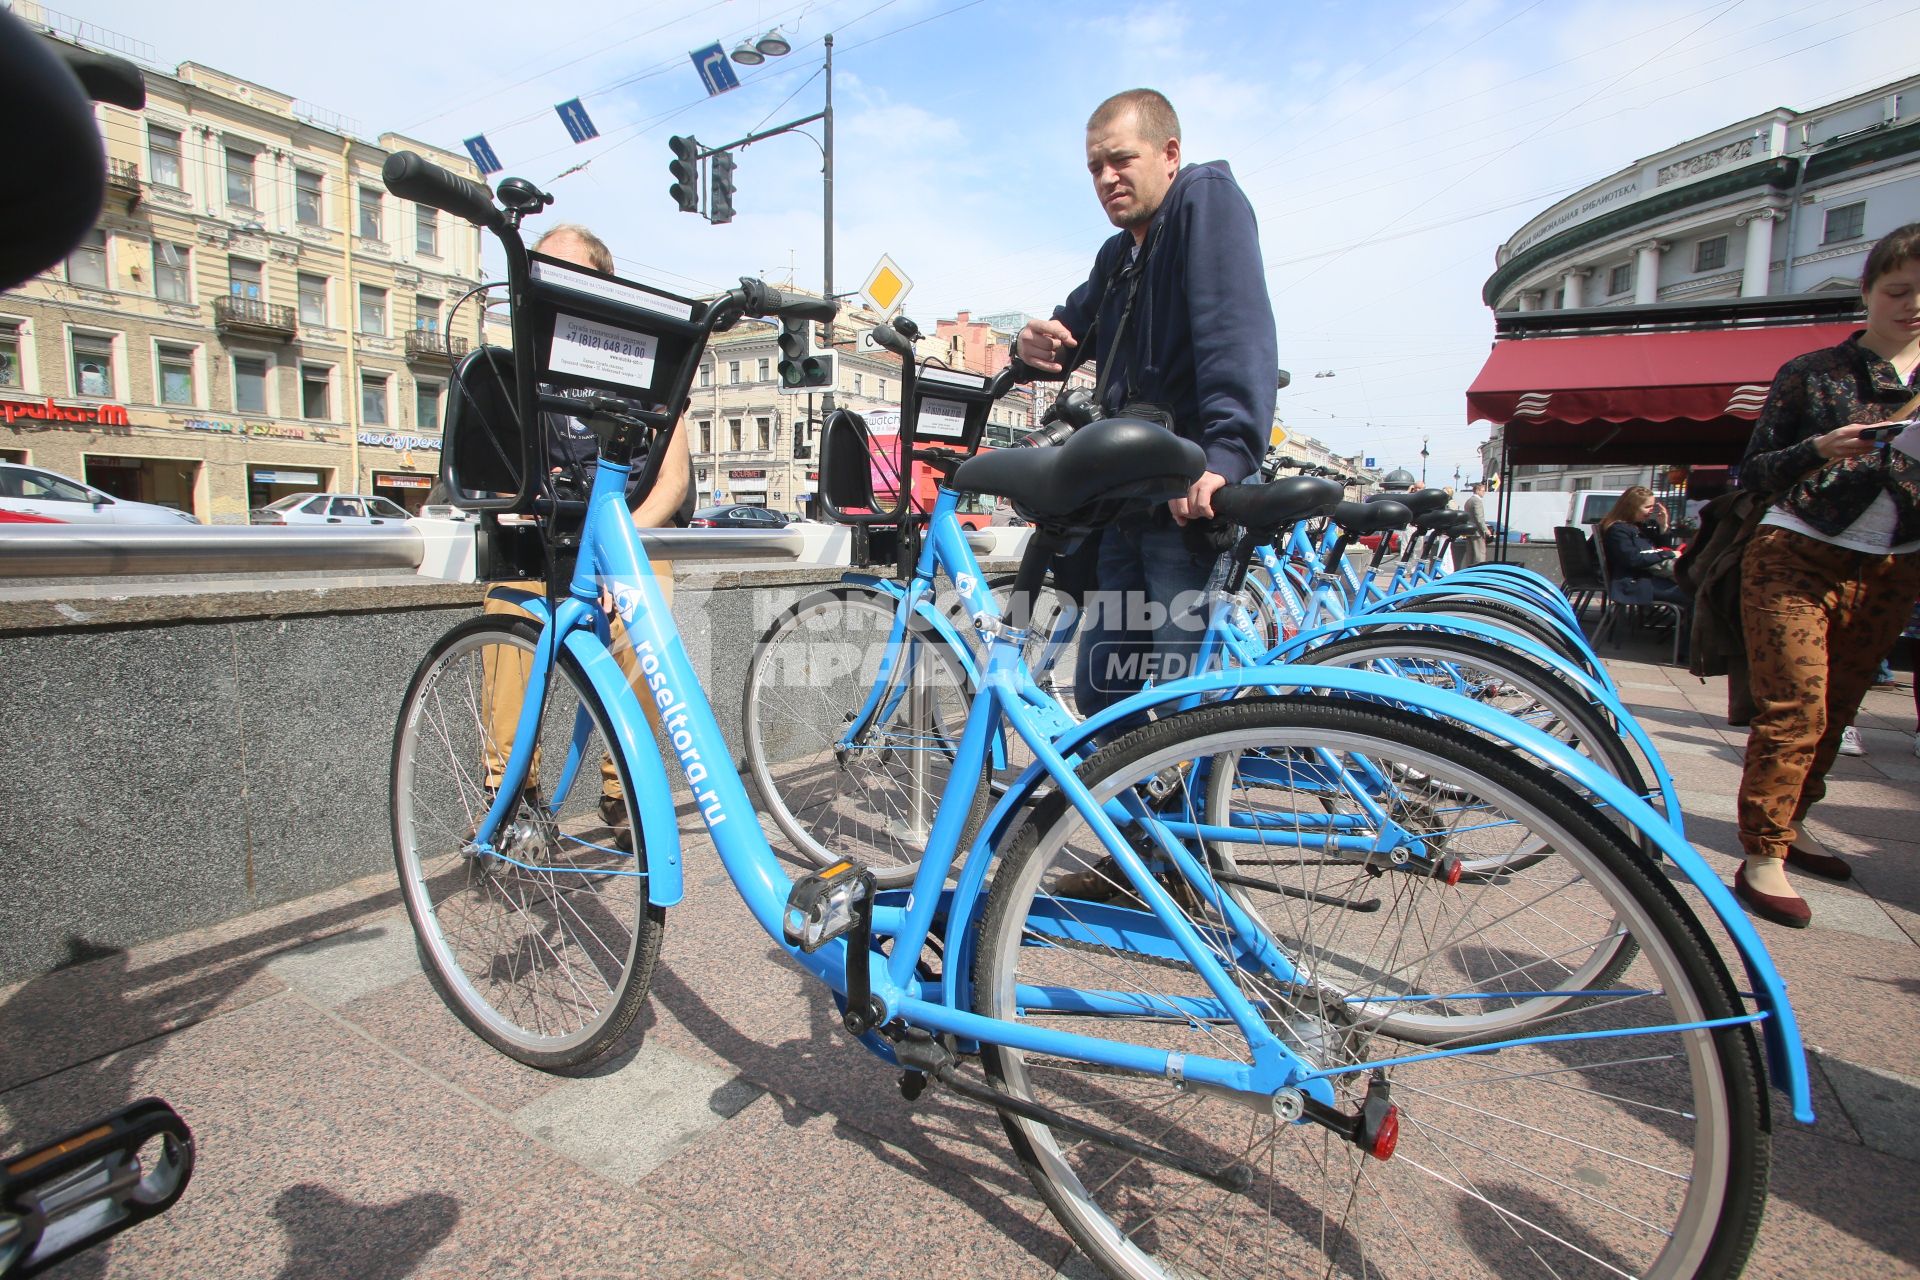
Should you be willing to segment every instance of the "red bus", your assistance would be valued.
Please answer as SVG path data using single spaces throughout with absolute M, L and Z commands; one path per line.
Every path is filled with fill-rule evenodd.
M 898 434 L 874 434 L 870 436 L 873 453 L 871 471 L 874 492 L 880 509 L 890 509 L 897 500 L 898 488 Z M 915 466 L 910 497 L 910 510 L 931 512 L 937 495 L 938 475 L 931 467 Z M 959 520 L 967 529 L 978 529 L 990 525 L 996 499 L 976 495 L 963 495 L 959 508 Z M 938 443 L 922 442 L 922 448 L 940 448 Z M 983 444 L 979 452 L 984 453 L 991 450 Z

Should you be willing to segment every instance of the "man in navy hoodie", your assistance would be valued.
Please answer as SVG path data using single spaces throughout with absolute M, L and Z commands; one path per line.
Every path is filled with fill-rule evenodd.
M 1103 101 L 1086 124 L 1086 161 L 1102 209 L 1120 231 L 1101 246 L 1089 278 L 1046 320 L 1032 320 L 1017 337 L 1021 360 L 1052 373 L 1091 357 L 1098 368 L 1097 398 L 1107 416 L 1156 417 L 1205 449 L 1208 469 L 1185 496 L 1124 517 L 1101 537 L 1082 637 L 1076 693 L 1081 714 L 1088 715 L 1130 694 L 1148 677 L 1163 681 L 1185 674 L 1206 623 L 1205 593 L 1223 576 L 1232 530 L 1215 527 L 1211 499 L 1215 490 L 1253 475 L 1270 434 L 1276 391 L 1277 349 L 1254 212 L 1223 160 L 1181 168 L 1180 125 L 1169 101 L 1157 91 L 1136 88 Z

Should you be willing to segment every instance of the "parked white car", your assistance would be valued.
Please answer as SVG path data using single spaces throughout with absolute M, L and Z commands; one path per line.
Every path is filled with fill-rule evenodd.
M 380 526 L 405 523 L 410 517 L 405 509 L 385 498 L 361 494 L 304 492 L 289 495 L 250 512 L 250 523 L 254 525 L 327 526 Z
M 199 524 L 192 514 L 169 507 L 123 499 L 58 473 L 23 464 L 0 462 L 0 509 L 76 524 Z

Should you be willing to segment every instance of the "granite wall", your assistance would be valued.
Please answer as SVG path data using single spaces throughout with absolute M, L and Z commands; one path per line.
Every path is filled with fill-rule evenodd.
M 478 611 L 481 588 L 465 585 L 360 579 L 268 584 L 144 584 L 40 589 L 40 599 L 0 599 L 0 656 L 8 693 L 5 731 L 0 733 L 0 860 L 8 887 L 0 899 L 0 984 L 56 968 L 66 956 L 128 945 L 204 925 L 390 868 L 388 771 L 399 701 L 419 661 L 439 634 Z M 695 572 L 678 580 L 674 613 L 737 752 L 739 699 L 752 640 L 787 603 L 842 571 L 813 568 Z

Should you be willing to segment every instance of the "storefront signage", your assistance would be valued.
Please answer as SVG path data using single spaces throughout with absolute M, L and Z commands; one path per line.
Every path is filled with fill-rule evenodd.
M 382 432 L 361 432 L 357 441 L 362 445 L 377 447 L 387 447 L 396 450 L 416 449 L 438 451 L 442 448 L 441 438 Z
M 23 429 L 67 429 L 64 424 L 72 424 L 126 427 L 130 425 L 127 410 L 122 406 L 110 404 L 75 406 L 58 405 L 50 398 L 39 403 L 0 399 L 0 415 L 4 416 L 5 424 L 11 426 L 22 420 L 41 425 Z
M 729 488 L 736 493 L 765 492 L 767 488 L 767 471 L 763 469 L 730 469 L 727 474 Z
M 256 469 L 251 472 L 250 482 L 255 484 L 278 485 L 318 485 L 320 478 L 317 473 L 300 471 L 281 471 Z
M 426 490 L 432 488 L 432 480 L 425 475 L 413 474 L 376 472 L 373 477 L 375 485 L 393 488 Z
M 216 419 L 190 418 L 183 421 L 184 430 L 251 437 L 295 440 L 311 440 L 324 443 L 331 442 L 334 433 L 329 430 L 284 423 L 253 422 L 249 423 Z

